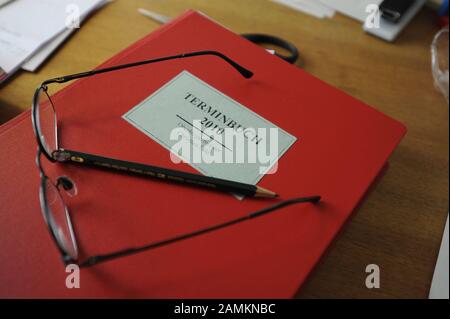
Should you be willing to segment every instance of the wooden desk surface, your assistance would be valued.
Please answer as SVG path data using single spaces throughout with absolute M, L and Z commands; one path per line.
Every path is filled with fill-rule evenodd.
M 438 29 L 433 23 L 433 14 L 425 9 L 393 45 L 363 33 L 360 23 L 339 15 L 332 19 L 321 20 L 294 11 L 266 0 L 116 0 L 89 19 L 73 37 L 35 74 L 21 72 L 0 89 L 0 124 L 30 107 L 33 91 L 43 79 L 91 69 L 156 28 L 157 24 L 137 14 L 137 7 L 145 7 L 173 17 L 190 8 L 201 10 L 216 20 L 238 33 L 257 32 L 274 34 L 290 40 L 300 48 L 305 64 L 303 69 L 406 124 L 410 131 L 392 157 L 388 171 L 323 258 L 298 294 L 302 298 L 386 298 L 427 297 L 448 209 L 449 109 L 441 95 L 434 89 L 430 67 L 430 43 Z M 365 266 L 373 262 L 381 267 L 381 289 L 368 290 L 365 286 Z

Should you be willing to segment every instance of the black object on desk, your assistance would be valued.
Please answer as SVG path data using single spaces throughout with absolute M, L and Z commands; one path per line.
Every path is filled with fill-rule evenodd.
M 380 10 L 383 18 L 391 22 L 398 23 L 404 15 L 410 8 L 414 4 L 415 0 L 384 0 L 380 6 Z
M 241 36 L 254 43 L 258 45 L 266 44 L 275 46 L 283 49 L 289 52 L 289 56 L 282 55 L 276 52 L 275 53 L 276 56 L 284 60 L 289 63 L 294 64 L 298 60 L 299 56 L 299 52 L 297 48 L 291 43 L 281 38 L 275 36 L 264 34 L 242 34 Z

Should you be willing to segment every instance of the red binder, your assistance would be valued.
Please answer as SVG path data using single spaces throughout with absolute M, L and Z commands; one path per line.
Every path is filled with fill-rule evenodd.
M 215 57 L 189 59 L 148 66 L 138 69 L 139 82 L 128 83 L 137 76 L 130 69 L 110 78 L 106 87 L 97 79 L 89 78 L 74 83 L 57 94 L 54 98 L 61 126 L 61 146 L 89 153 L 195 172 L 193 168 L 185 164 L 175 165 L 170 161 L 169 152 L 121 119 L 123 114 L 184 70 L 188 71 L 297 137 L 299 141 L 280 159 L 278 173 L 263 178 L 260 185 L 277 191 L 285 198 L 321 194 L 324 202 L 318 206 L 306 205 L 287 208 L 272 215 L 169 246 L 81 270 L 81 289 L 67 289 L 64 282 L 67 274 L 41 215 L 38 196 L 39 178 L 35 163 L 36 144 L 28 111 L 0 128 L 0 292 L 0 297 L 51 297 L 198 298 L 284 298 L 293 296 L 359 202 L 407 130 L 403 125 L 276 57 L 196 12 L 189 12 L 135 44 L 105 63 L 103 67 L 186 52 L 204 50 L 220 51 L 256 73 L 253 79 L 243 81 L 239 75 Z M 234 218 L 266 206 L 269 202 L 250 199 L 239 201 L 228 195 L 73 166 L 45 163 L 48 176 L 68 175 L 77 183 L 79 195 L 67 201 L 81 250 L 85 255 L 101 254 L 170 237 Z M 109 102 L 101 105 L 93 103 L 99 99 Z

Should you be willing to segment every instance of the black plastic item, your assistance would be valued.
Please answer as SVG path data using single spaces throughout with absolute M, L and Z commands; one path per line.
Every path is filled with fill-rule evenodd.
M 380 10 L 383 18 L 391 22 L 398 23 L 404 15 L 410 8 L 414 4 L 415 0 L 384 0 L 380 6 Z
M 263 34 L 242 34 L 242 38 L 243 37 L 252 42 L 258 45 L 267 44 L 279 47 L 288 51 L 290 54 L 289 56 L 285 56 L 275 52 L 275 55 L 288 62 L 292 64 L 296 63 L 299 57 L 299 52 L 297 48 L 291 43 L 283 39 L 274 36 Z

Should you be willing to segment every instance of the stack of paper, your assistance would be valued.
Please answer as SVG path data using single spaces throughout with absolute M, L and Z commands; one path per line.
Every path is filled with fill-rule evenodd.
M 339 12 L 358 20 L 364 22 L 368 15 L 366 8 L 370 5 L 381 5 L 382 0 L 306 0 L 271 0 L 273 1 L 287 6 L 291 8 L 314 16 L 320 18 L 330 18 L 334 16 L 335 12 Z
M 336 11 L 362 22 L 365 31 L 388 41 L 394 41 L 400 33 L 409 23 L 425 4 L 426 0 L 416 0 L 410 9 L 405 13 L 400 22 L 396 23 L 391 22 L 382 18 L 377 8 L 384 0 L 271 0 L 287 6 L 291 8 L 314 16 L 320 18 L 333 17 Z M 379 25 L 375 27 L 371 24 L 366 24 L 379 16 Z M 374 10 L 374 5 L 376 9 Z
M 284 5 L 296 10 L 309 14 L 318 18 L 330 18 L 334 16 L 335 12 L 333 9 L 316 0 L 271 0 Z
M 441 246 L 434 275 L 430 292 L 430 299 L 449 299 L 449 218 L 447 221 Z
M 0 7 L 12 1 L 13 0 L 0 0 Z
M 4 80 L 20 68 L 33 71 L 76 29 L 71 28 L 71 22 L 78 18 L 80 22 L 95 10 L 99 8 L 108 2 L 107 0 L 14 0 L 0 8 L 0 82 Z
M 323 4 L 343 14 L 351 17 L 364 23 L 370 13 L 366 9 L 371 5 L 380 5 L 382 2 L 382 0 L 344 0 L 346 1 L 338 0 L 318 0 Z
M 335 12 L 339 12 L 358 20 L 364 22 L 368 15 L 366 8 L 370 5 L 381 5 L 382 0 L 306 0 L 271 0 L 273 1 L 287 6 L 291 8 L 314 16 L 320 18 L 330 18 L 334 16 Z

